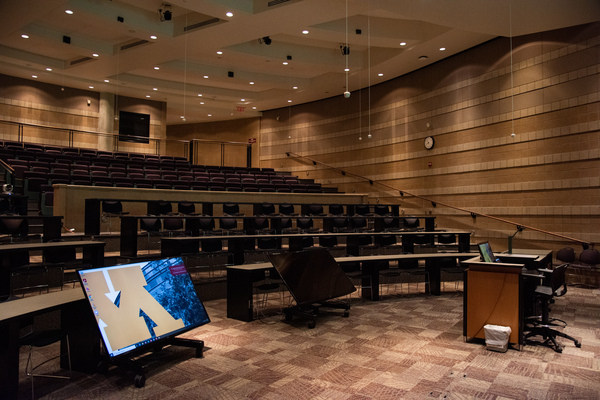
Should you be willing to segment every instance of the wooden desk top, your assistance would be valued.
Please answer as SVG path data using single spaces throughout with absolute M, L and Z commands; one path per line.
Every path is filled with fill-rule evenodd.
M 421 259 L 442 258 L 455 257 L 459 258 L 472 257 L 474 253 L 423 253 L 419 254 L 404 254 L 382 255 L 337 257 L 334 260 L 339 263 L 350 262 L 381 261 L 405 259 Z M 250 271 L 272 268 L 274 266 L 270 263 L 257 263 L 253 264 L 230 265 L 225 268 L 232 269 Z
M 7 323 L 16 318 L 22 318 L 31 315 L 39 314 L 57 309 L 61 306 L 75 301 L 84 300 L 85 298 L 81 289 L 77 288 L 56 292 L 12 300 L 8 300 L 0 303 L 0 324 Z
M 10 252 L 32 250 L 41 250 L 50 248 L 71 247 L 105 246 L 106 243 L 102 241 L 91 241 L 67 241 L 61 242 L 27 243 L 15 243 L 3 245 L 0 245 L 0 252 Z
M 250 235 L 246 234 L 238 235 L 216 235 L 194 236 L 167 237 L 160 239 L 163 240 L 185 241 L 188 240 L 202 240 L 217 239 L 221 240 L 238 239 L 271 238 L 269 237 L 279 238 L 302 237 L 341 236 L 362 236 L 401 235 L 420 235 L 418 234 L 434 235 L 447 233 L 454 234 L 471 234 L 471 231 L 386 231 L 388 232 L 380 231 L 366 231 L 364 232 L 314 232 L 275 234 L 258 234 Z M 449 253 L 440 253 L 443 254 L 451 254 Z

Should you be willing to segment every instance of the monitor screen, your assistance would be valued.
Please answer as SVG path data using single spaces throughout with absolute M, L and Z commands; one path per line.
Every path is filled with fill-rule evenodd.
M 83 270 L 78 271 L 82 288 L 88 300 L 96 320 L 107 351 L 111 358 L 140 350 L 144 347 L 210 322 L 208 315 L 196 292 L 182 258 L 171 258 Z
M 120 111 L 119 114 L 119 140 L 124 141 L 140 143 L 149 143 L 150 129 L 150 115 L 132 112 Z
M 275 254 L 268 255 L 271 262 L 279 274 L 298 305 L 316 303 L 350 294 L 356 290 L 353 284 L 336 261 L 326 249 L 315 248 L 304 251 Z
M 483 242 L 477 244 L 482 260 L 485 262 L 498 262 L 499 260 L 494 254 L 489 243 L 490 242 Z

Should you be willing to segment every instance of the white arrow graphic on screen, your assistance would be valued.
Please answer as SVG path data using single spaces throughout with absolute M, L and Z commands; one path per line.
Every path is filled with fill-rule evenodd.
M 107 324 L 101 319 L 98 320 L 98 325 L 101 331 L 101 334 L 104 339 L 104 342 L 109 354 L 112 354 L 112 348 L 111 348 L 109 340 L 107 340 L 107 335 L 106 337 L 105 329 L 107 326 Z
M 112 303 L 116 305 L 116 300 L 118 297 L 120 293 L 120 291 L 115 291 L 112 283 L 111 279 L 107 270 L 104 270 L 103 272 L 106 283 L 109 290 L 109 292 L 104 294 L 111 300 Z

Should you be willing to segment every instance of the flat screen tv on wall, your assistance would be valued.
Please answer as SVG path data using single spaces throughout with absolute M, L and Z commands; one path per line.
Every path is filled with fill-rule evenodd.
M 119 111 L 119 140 L 124 141 L 140 143 L 149 143 L 150 129 L 150 115 L 146 114 L 123 111 Z

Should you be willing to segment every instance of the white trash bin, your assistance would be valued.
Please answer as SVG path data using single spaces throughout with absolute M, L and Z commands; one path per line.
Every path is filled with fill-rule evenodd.
M 508 344 L 511 332 L 511 327 L 486 324 L 484 328 L 486 347 L 489 350 L 500 352 L 506 352 L 508 348 Z

